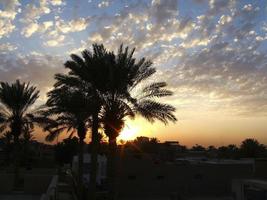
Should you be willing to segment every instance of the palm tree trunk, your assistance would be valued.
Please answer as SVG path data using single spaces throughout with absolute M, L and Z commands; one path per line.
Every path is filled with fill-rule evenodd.
M 98 135 L 98 128 L 99 122 L 98 115 L 99 109 L 96 109 L 92 117 L 92 131 L 91 154 L 91 161 L 90 180 L 90 200 L 95 200 L 96 198 L 96 191 L 97 167 L 97 159 Z
M 116 136 L 115 138 L 111 138 L 110 136 L 109 141 L 109 150 L 107 163 L 107 167 L 108 183 L 109 197 L 108 195 L 109 200 L 115 200 L 116 198 L 116 172 L 117 168 L 116 167 L 117 163 L 116 156 L 117 145 L 116 140 Z
M 80 138 L 79 141 L 79 147 L 78 164 L 78 192 L 79 200 L 82 200 L 83 198 L 83 166 L 84 166 L 83 162 L 84 158 L 83 153 L 84 146 L 84 142 L 82 138 Z
M 18 187 L 19 185 L 19 153 L 20 149 L 19 144 L 20 146 L 19 141 L 19 140 L 18 136 L 14 136 L 14 154 L 15 158 L 13 159 L 15 159 L 14 168 L 15 179 L 14 181 L 15 187 Z

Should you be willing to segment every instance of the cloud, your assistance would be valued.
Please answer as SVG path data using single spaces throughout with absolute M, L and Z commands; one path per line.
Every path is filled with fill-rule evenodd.
M 0 5 L 2 5 L 3 9 L 1 10 L 0 8 L 0 39 L 3 37 L 8 37 L 15 29 L 15 25 L 13 24 L 13 20 L 14 20 L 16 16 L 19 11 L 18 6 L 19 8 L 20 4 L 18 0 L 2 0 L 1 2 L 0 0 Z
M 40 32 L 45 33 L 42 38 L 46 41 L 43 42 L 44 46 L 51 47 L 57 47 L 67 45 L 71 43 L 71 39 L 67 42 L 65 42 L 65 39 L 68 33 L 75 32 L 79 32 L 85 30 L 89 24 L 89 18 L 78 18 L 73 20 L 67 21 L 65 21 L 58 16 L 55 17 L 55 23 L 53 27 L 53 22 L 48 23 L 48 22 L 44 24 L 38 28 L 38 32 Z
M 64 0 L 51 0 L 50 3 L 54 6 L 60 6 L 65 4 L 66 3 L 62 1 Z
M 0 40 L 2 37 L 6 37 L 9 36 L 10 32 L 11 34 L 15 28 L 15 24 L 14 26 L 11 21 L 7 20 L 1 20 L 0 18 Z
M 110 2 L 106 0 L 101 2 L 98 4 L 99 9 L 100 8 L 105 8 L 109 6 L 110 4 Z
M 52 52 L 57 51 L 56 47 L 64 47 L 67 53 L 77 53 L 86 48 L 90 47 L 92 43 L 103 43 L 108 49 L 116 50 L 121 43 L 136 48 L 136 57 L 148 57 L 160 71 L 155 80 L 167 80 L 176 94 L 166 100 L 180 106 L 179 101 L 186 102 L 182 106 L 189 108 L 196 107 L 199 99 L 207 103 L 207 108 L 221 111 L 229 110 L 236 114 L 252 113 L 254 111 L 261 114 L 267 114 L 267 107 L 265 103 L 267 96 L 267 58 L 266 54 L 267 26 L 263 19 L 265 8 L 260 7 L 257 0 L 249 4 L 241 1 L 229 0 L 198 0 L 190 1 L 193 7 L 185 8 L 174 0 L 166 0 L 140 1 L 136 2 L 130 1 L 109 12 L 99 12 L 92 16 L 87 17 L 82 13 L 77 13 L 74 18 L 70 19 L 64 15 L 71 10 L 62 6 L 67 4 L 62 1 L 55 1 L 41 0 L 40 2 L 26 6 L 21 15 L 23 27 L 19 30 L 23 36 L 30 37 L 35 34 L 39 34 L 44 49 L 48 47 L 54 47 Z M 47 66 L 48 61 L 40 50 L 30 49 L 34 60 L 28 61 L 36 65 L 37 61 Z M 8 35 L 16 29 L 12 22 L 14 14 L 4 14 L 0 19 L 0 27 L 7 25 L 1 24 L 1 20 L 7 15 L 11 23 L 10 29 L 0 28 L 0 35 Z M 11 43 L 0 46 L 0 51 L 7 56 L 9 51 L 16 50 Z M 111 1 L 98 1 L 97 5 L 87 4 L 93 8 L 110 6 Z M 11 10 L 17 13 L 20 5 L 16 4 Z M 54 9 L 62 8 L 62 13 L 52 13 Z M 28 58 L 17 58 L 16 62 L 24 60 L 31 60 Z M 200 8 L 197 12 L 193 10 Z M 19 71 L 22 75 L 24 71 Z
M 53 47 L 65 45 L 63 42 L 64 42 L 65 38 L 65 36 L 64 35 L 60 35 L 56 37 L 55 37 L 52 39 L 48 40 L 45 42 L 44 43 L 45 46 Z
M 34 22 L 30 23 L 22 29 L 21 34 L 25 36 L 25 37 L 29 37 L 33 35 L 31 34 L 37 33 L 35 32 L 42 33 L 46 32 L 46 31 L 51 29 L 53 25 L 53 21 L 46 21 L 44 22 L 43 22 L 39 24 Z
M 2 43 L 4 44 L 0 44 L 0 52 L 1 54 L 5 54 L 9 52 L 13 51 L 17 49 L 17 46 L 14 45 L 9 43 Z
M 162 23 L 166 22 L 169 19 L 178 16 L 178 1 L 176 0 L 153 0 L 151 3 L 152 8 L 151 13 L 153 18 L 154 17 L 156 20 L 156 22 L 161 24 Z
M 15 58 L 13 54 L 5 54 L 7 55 L 0 54 L 1 63 L 0 66 L 0 80 L 3 81 L 13 82 L 17 79 L 21 79 L 22 81 L 29 82 L 29 81 L 33 84 L 37 86 L 37 87 L 41 92 L 41 97 L 39 103 L 43 103 L 46 96 L 46 92 L 52 87 L 54 74 L 59 72 L 63 72 L 64 69 L 63 64 L 63 59 L 59 57 L 39 54 L 39 55 L 20 56 L 20 57 L 16 56 Z
M 23 12 L 24 13 L 24 17 L 19 20 L 24 23 L 30 23 L 36 20 L 37 20 L 43 15 L 49 14 L 51 12 L 51 8 L 50 10 L 49 5 L 46 0 L 40 0 L 39 3 L 39 5 L 37 6 L 34 4 L 33 3 L 27 4 Z
M 76 32 L 82 31 L 86 29 L 89 24 L 89 18 L 80 18 L 72 20 L 66 22 L 58 17 L 57 16 L 55 24 L 57 29 L 61 32 L 63 33 Z
M 155 64 L 160 70 L 160 75 L 156 78 L 159 80 L 168 80 L 176 95 L 167 100 L 171 102 L 186 101 L 192 99 L 191 106 L 201 99 L 209 104 L 209 109 L 220 110 L 227 110 L 235 115 L 267 114 L 267 78 L 267 57 L 265 51 L 267 36 L 264 23 L 257 21 L 258 13 L 262 12 L 255 5 L 245 5 L 231 1 L 217 0 L 219 1 L 209 1 L 209 9 L 195 18 L 184 16 L 176 17 L 180 14 L 176 9 L 176 1 L 169 2 L 154 0 L 151 7 L 140 6 L 130 7 L 114 16 L 107 19 L 97 19 L 99 24 L 98 29 L 89 36 L 86 47 L 95 42 L 104 43 L 109 49 L 116 49 L 121 42 L 133 47 L 137 47 L 137 55 L 152 58 Z M 171 10 L 161 14 L 155 11 L 160 8 L 166 8 Z M 263 32 L 258 32 L 259 23 Z M 198 3 L 203 4 L 205 0 Z M 140 8 L 143 12 L 138 12 Z
M 38 32 L 39 33 L 45 33 L 45 32 L 50 30 L 52 27 L 54 23 L 53 21 L 49 21 L 39 22 L 39 21 L 43 15 L 44 16 L 50 14 L 53 7 L 54 6 L 58 6 L 65 5 L 62 0 L 40 0 L 38 4 L 30 3 L 26 5 L 23 11 L 23 17 L 19 20 L 24 24 L 21 33 L 21 34 L 26 37 L 31 37 L 34 33 Z

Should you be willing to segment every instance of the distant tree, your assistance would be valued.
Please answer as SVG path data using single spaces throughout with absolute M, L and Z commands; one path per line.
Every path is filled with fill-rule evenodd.
M 216 151 L 217 150 L 215 146 L 211 145 L 209 147 L 208 145 L 207 151 L 212 152 L 212 151 Z
M 251 157 L 256 158 L 254 157 L 259 157 L 263 156 L 266 150 L 266 147 L 262 144 L 260 144 L 257 140 L 252 138 L 248 138 L 243 141 L 242 142 L 240 146 L 240 151 L 242 156 L 245 157 Z
M 187 152 L 188 150 L 187 146 L 179 144 L 178 146 L 178 150 L 177 148 L 178 152 L 183 153 Z
M 219 158 L 223 158 L 234 159 L 239 157 L 239 150 L 237 146 L 233 144 L 231 144 L 227 146 L 223 146 L 219 147 L 217 151 L 218 151 L 218 156 Z
M 145 153 L 157 153 L 159 150 L 159 140 L 156 138 L 151 138 L 143 136 L 138 136 L 140 137 L 136 137 L 136 138 L 133 142 L 134 144 L 137 148 L 137 150 Z
M 15 82 L 10 84 L 6 82 L 1 82 L 0 85 L 0 134 L 8 130 L 12 136 L 14 141 L 15 166 L 15 184 L 18 185 L 19 183 L 19 160 L 20 146 L 19 137 L 25 132 L 32 128 L 35 121 L 34 118 L 34 112 L 29 111 L 31 107 L 39 97 L 39 91 L 28 83 L 22 83 L 18 80 Z
M 157 144 L 161 141 L 155 137 L 151 137 L 153 138 L 150 138 L 150 143 Z
M 196 144 L 190 149 L 193 151 L 205 151 L 206 150 L 205 147 L 202 146 L 198 144 Z
M 150 140 L 149 137 L 143 136 L 139 136 L 135 138 L 137 139 L 134 140 L 135 145 L 140 146 L 138 147 L 142 148 L 142 145 L 149 143 Z

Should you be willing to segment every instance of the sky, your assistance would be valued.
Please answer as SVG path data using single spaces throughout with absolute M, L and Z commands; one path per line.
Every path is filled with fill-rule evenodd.
M 54 82 L 53 74 L 66 72 L 63 65 L 68 59 L 71 53 L 79 54 L 83 49 L 91 49 L 92 43 L 102 43 L 110 50 L 116 51 L 121 43 L 132 48 L 136 48 L 135 57 L 139 59 L 143 56 L 153 61 L 153 65 L 158 70 L 152 81 L 167 81 L 169 89 L 173 91 L 175 95 L 161 100 L 176 107 L 176 116 L 179 122 L 166 126 L 159 123 L 150 124 L 137 116 L 135 121 L 127 120 L 123 134 L 132 139 L 138 135 L 157 137 L 160 141 L 171 140 L 177 140 L 182 144 L 190 146 L 196 144 L 221 146 L 234 143 L 238 144 L 246 138 L 256 138 L 262 143 L 267 144 L 267 15 L 267 0 L 137 0 L 103 0 L 0 0 L 0 80 L 10 82 L 18 79 L 28 81 L 37 86 L 41 93 L 37 105 L 44 103 L 46 99 L 46 92 L 52 88 Z M 36 138 L 42 142 L 45 134 L 38 131 Z

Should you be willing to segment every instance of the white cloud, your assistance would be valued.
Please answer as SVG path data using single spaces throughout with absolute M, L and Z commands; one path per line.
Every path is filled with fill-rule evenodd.
M 24 34 L 25 37 L 29 37 L 38 30 L 38 24 L 36 23 L 32 23 L 28 24 L 28 26 L 21 30 L 23 31 L 21 32 L 23 36 Z
M 53 47 L 60 46 L 64 45 L 65 36 L 63 35 L 59 35 L 59 36 L 45 42 L 44 43 L 45 46 Z
M 8 52 L 13 51 L 17 49 L 17 46 L 14 45 L 9 43 L 2 43 L 4 44 L 0 44 L 0 53 L 3 54 L 4 52 L 4 54 Z
M 14 20 L 16 16 L 19 11 L 18 6 L 19 8 L 20 4 L 18 0 L 2 0 L 1 2 L 0 0 L 0 5 L 2 5 L 3 9 L 1 10 L 0 8 L 0 38 L 4 37 L 8 37 L 15 29 L 15 25 L 13 24 L 13 20 Z
M 20 33 L 26 37 L 30 37 L 33 34 L 37 32 L 39 33 L 43 33 L 48 30 L 53 26 L 53 21 L 46 21 L 40 24 L 34 22 L 30 23 L 21 30 L 23 31 Z
M 20 4 L 18 0 L 3 0 L 0 2 L 0 6 L 2 4 L 4 8 L 3 10 L 0 10 L 0 18 L 7 18 L 13 20 L 14 20 L 17 14 L 17 7 L 21 5 Z
M 42 15 L 49 14 L 51 11 L 48 4 L 47 4 L 46 0 L 41 0 L 39 4 L 39 6 L 37 6 L 34 4 L 27 4 L 23 13 L 25 13 L 24 16 L 20 21 L 24 23 L 29 23 L 39 19 Z
M 55 73 L 64 72 L 63 63 L 63 59 L 59 57 L 39 54 L 40 55 L 34 55 L 32 54 L 28 56 L 15 56 L 12 54 L 5 55 L 0 53 L 0 59 L 2 60 L 1 64 L 0 73 L 0 81 L 13 81 L 17 79 L 21 79 L 22 81 L 29 82 L 29 81 L 33 84 L 37 86 L 37 87 L 41 92 L 41 99 L 45 99 L 47 88 L 51 87 L 54 81 L 53 77 Z M 45 103 L 43 101 L 38 103 Z
M 218 22 L 220 25 L 224 25 L 232 21 L 232 18 L 228 15 L 222 15 L 219 20 Z
M 10 20 L 1 20 L 0 18 L 0 38 L 9 36 L 10 32 L 11 34 L 15 28 L 15 24 L 14 26 Z
M 59 6 L 64 5 L 64 2 L 61 0 L 50 0 L 50 3 L 54 6 Z
M 106 0 L 101 2 L 98 4 L 99 9 L 100 8 L 104 8 L 109 6 L 110 4 L 110 2 Z
M 252 11 L 253 10 L 253 6 L 250 4 L 246 4 L 245 6 L 244 4 L 243 10 L 246 11 Z
M 86 29 L 89 24 L 89 19 L 87 18 L 80 18 L 76 19 L 66 22 L 64 20 L 57 18 L 56 22 L 55 26 L 56 24 L 57 29 L 63 33 L 76 32 L 82 31 Z

